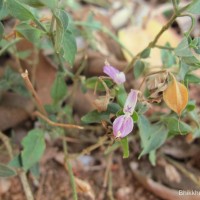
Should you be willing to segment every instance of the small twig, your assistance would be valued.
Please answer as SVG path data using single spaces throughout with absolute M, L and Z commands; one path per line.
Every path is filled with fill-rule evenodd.
M 97 142 L 97 143 L 94 144 L 82 150 L 80 153 L 76 154 L 70 154 L 70 158 L 74 159 L 80 156 L 89 154 L 91 152 L 98 148 L 104 144 L 105 144 L 108 138 L 107 136 L 103 136 L 99 138 Z
M 78 196 L 77 193 L 75 180 L 71 164 L 68 158 L 67 142 L 63 140 L 63 144 L 64 156 L 64 164 L 65 168 L 68 172 L 69 173 L 70 181 L 72 187 L 73 195 L 73 200 L 78 200 Z
M 108 196 L 110 200 L 114 200 L 113 191 L 113 186 L 112 177 L 112 173 L 110 170 L 109 175 L 108 188 Z
M 108 181 L 109 177 L 109 174 L 112 163 L 113 153 L 111 152 L 108 157 L 107 165 L 106 169 L 103 183 L 103 187 L 106 188 L 107 186 Z
M 28 181 L 26 174 L 24 171 L 20 171 L 22 172 L 19 172 L 19 175 L 22 185 L 24 189 L 24 190 L 27 200 L 34 200 L 34 198 L 29 184 Z
M 31 82 L 30 81 L 28 74 L 28 73 L 27 69 L 25 72 L 21 74 L 22 77 L 26 86 L 26 87 L 33 96 L 35 100 L 37 106 L 40 111 L 43 115 L 47 116 L 47 112 L 46 112 L 40 99 Z
M 13 159 L 13 150 L 11 145 L 10 142 L 9 138 L 4 134 L 1 132 L 0 133 L 0 138 L 3 142 L 6 148 L 10 158 Z
M 35 115 L 38 117 L 39 117 L 48 123 L 49 125 L 57 127 L 65 128 L 80 129 L 84 129 L 84 127 L 72 124 L 68 124 L 58 123 L 52 121 L 47 117 L 41 113 L 37 111 L 35 111 L 34 114 Z
M 33 194 L 31 190 L 30 186 L 28 182 L 27 177 L 25 172 L 21 170 L 22 171 L 18 171 L 18 175 L 22 184 L 24 192 L 25 192 L 26 199 L 29 200 L 34 200 Z M 0 138 L 3 142 L 8 152 L 10 159 L 12 160 L 14 156 L 13 154 L 13 150 L 11 145 L 10 142 L 9 138 L 4 134 L 1 131 L 0 133 Z

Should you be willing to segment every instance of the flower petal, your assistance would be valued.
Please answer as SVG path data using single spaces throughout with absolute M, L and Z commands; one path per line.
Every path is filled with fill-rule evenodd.
M 120 73 L 116 74 L 115 78 L 114 78 L 116 83 L 119 85 L 120 84 L 124 83 L 126 81 L 125 74 L 122 72 L 118 72 Z
M 104 65 L 103 72 L 109 76 L 114 80 L 116 76 L 116 74 L 120 73 L 118 72 L 120 71 L 115 68 L 111 66 L 107 65 L 105 67 Z
M 134 123 L 133 125 L 133 120 L 130 116 L 124 115 L 122 115 L 118 117 L 114 120 L 113 125 L 113 133 L 115 137 L 123 138 L 124 137 L 128 135 L 133 129 Z
M 104 65 L 103 71 L 104 73 L 111 77 L 116 84 L 121 84 L 125 82 L 126 78 L 125 79 L 125 74 L 122 72 L 121 72 L 117 69 L 112 66 L 108 65 L 106 65 L 105 67 Z
M 132 115 L 134 111 L 137 101 L 138 91 L 136 90 L 131 89 L 131 92 L 129 93 L 124 106 L 123 111 L 126 115 L 127 114 Z

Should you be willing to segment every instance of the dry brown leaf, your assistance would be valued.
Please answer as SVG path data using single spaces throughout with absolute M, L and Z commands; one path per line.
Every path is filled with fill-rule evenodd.
M 169 84 L 167 88 L 163 93 L 163 98 L 168 107 L 178 114 L 180 116 L 182 112 L 186 106 L 188 102 L 188 91 L 186 87 L 182 84 L 178 82 L 177 81 L 173 75 L 172 76 L 172 80 Z
M 82 193 L 83 193 L 89 197 L 93 200 L 95 199 L 95 196 L 93 191 L 89 183 L 87 183 L 87 182 L 80 179 L 76 177 L 75 176 L 75 181 L 77 189 L 77 192 Z
M 0 104 L 0 130 L 5 130 L 9 128 L 13 127 L 27 119 L 30 115 L 34 108 L 34 106 L 33 102 L 29 99 L 14 93 L 10 93 L 8 92 L 4 94 L 3 93 L 2 98 Z

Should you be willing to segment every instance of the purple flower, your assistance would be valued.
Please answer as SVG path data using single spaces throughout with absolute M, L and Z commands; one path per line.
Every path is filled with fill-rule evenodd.
M 123 111 L 125 114 L 129 114 L 132 115 L 134 111 L 137 101 L 138 91 L 136 90 L 131 89 L 130 93 L 129 93 L 124 106 Z
M 109 76 L 111 78 L 112 78 L 115 83 L 119 85 L 120 84 L 124 83 L 126 81 L 125 74 L 122 72 L 121 72 L 117 69 L 112 66 L 108 65 L 105 65 L 103 69 L 103 72 Z
M 133 130 L 133 126 L 134 126 L 133 120 L 131 116 L 133 114 L 137 101 L 138 91 L 131 89 L 130 93 L 129 93 L 127 98 L 123 109 L 124 115 L 122 115 L 116 118 L 113 123 L 113 133 L 116 138 L 122 138 L 126 136 Z
M 133 120 L 131 116 L 129 115 L 122 115 L 118 117 L 114 120 L 113 125 L 113 132 L 114 136 L 118 138 L 122 138 L 128 135 L 133 129 Z

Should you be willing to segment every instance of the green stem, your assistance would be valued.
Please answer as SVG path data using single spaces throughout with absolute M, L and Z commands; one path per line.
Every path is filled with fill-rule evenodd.
M 177 0 L 172 0 L 173 5 L 174 9 L 174 12 L 177 13 L 178 11 L 178 7 Z
M 191 20 L 191 25 L 189 29 L 186 33 L 187 38 L 188 37 L 192 31 L 195 25 L 195 20 L 193 16 L 191 14 L 187 13 L 188 14 L 183 14 L 178 17 L 185 17 L 186 16 L 190 18 Z
M 77 193 L 75 180 L 71 164 L 68 158 L 67 142 L 64 140 L 63 141 L 64 157 L 64 164 L 68 165 L 67 166 L 68 174 L 69 172 L 70 181 L 72 188 L 73 196 L 73 200 L 78 200 L 78 196 Z

